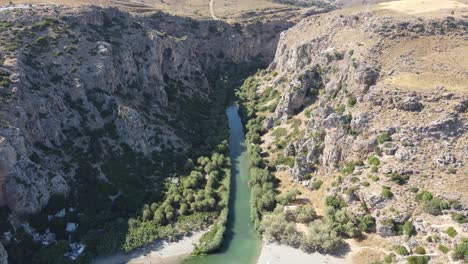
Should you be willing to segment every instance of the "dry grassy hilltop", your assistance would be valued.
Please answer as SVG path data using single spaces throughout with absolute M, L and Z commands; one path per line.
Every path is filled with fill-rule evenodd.
M 95 5 L 102 7 L 116 7 L 123 10 L 136 13 L 146 14 L 157 11 L 162 11 L 171 14 L 188 17 L 206 19 L 222 19 L 228 21 L 235 22 L 256 19 L 278 19 L 283 20 L 292 19 L 296 19 L 303 16 L 304 14 L 321 12 L 339 7 L 337 3 L 324 0 L 310 1 L 305 5 L 297 5 L 294 0 L 282 2 L 283 1 L 259 0 L 255 1 L 245 0 L 236 0 L 232 1 L 224 0 L 128 0 L 45 0 L 0 0 L 0 5 L 6 5 L 10 3 L 17 4 L 61 5 L 74 7 L 81 6 Z

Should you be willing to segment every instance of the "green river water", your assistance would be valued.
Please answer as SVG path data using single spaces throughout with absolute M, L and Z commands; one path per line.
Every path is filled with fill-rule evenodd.
M 259 246 L 259 242 L 256 236 L 253 224 L 250 219 L 250 190 L 248 186 L 249 171 L 245 145 L 244 144 L 244 134 L 242 125 L 237 106 L 229 106 L 226 111 L 229 122 L 230 139 L 229 137 L 230 155 L 232 164 L 231 175 L 230 208 L 227 229 L 223 247 L 216 253 L 205 256 L 200 256 L 192 257 L 183 262 L 183 264 L 251 264 L 255 263 Z

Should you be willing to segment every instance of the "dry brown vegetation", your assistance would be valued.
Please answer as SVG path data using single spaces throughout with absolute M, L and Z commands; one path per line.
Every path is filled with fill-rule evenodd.
M 209 4 L 210 0 L 143 0 L 141 1 L 131 0 L 41 0 L 0 0 L 0 6 L 7 5 L 11 2 L 14 4 L 30 4 L 53 5 L 63 5 L 70 6 L 95 5 L 103 7 L 114 6 L 130 12 L 143 13 L 148 12 L 161 11 L 176 15 L 205 19 L 211 19 Z M 268 18 L 272 19 L 279 18 L 291 18 L 297 16 L 298 8 L 265 0 L 258 0 L 254 1 L 246 0 L 215 0 L 213 6 L 213 10 L 217 17 L 224 20 L 233 22 L 241 20 L 246 20 L 260 18 Z

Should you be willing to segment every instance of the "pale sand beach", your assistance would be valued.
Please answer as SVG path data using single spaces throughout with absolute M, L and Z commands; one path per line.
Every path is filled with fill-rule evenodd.
M 123 253 L 119 253 L 109 256 L 100 257 L 94 260 L 91 264 L 106 264 L 110 263 L 117 264 L 121 264 L 125 263 L 130 264 L 172 264 L 179 263 L 193 252 L 194 246 L 199 240 L 203 234 L 210 229 L 206 229 L 206 230 L 195 232 L 190 236 L 185 237 L 176 242 L 158 241 L 151 245 L 127 254 Z
M 324 255 L 319 253 L 315 253 L 309 254 L 302 251 L 302 250 L 279 244 L 275 242 L 266 244 L 264 241 L 257 264 L 292 264 L 290 263 L 299 264 L 325 264 L 339 264 L 350 263 L 346 259 L 329 255 Z

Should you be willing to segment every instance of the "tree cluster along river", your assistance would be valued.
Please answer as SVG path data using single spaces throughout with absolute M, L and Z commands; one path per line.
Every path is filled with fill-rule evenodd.
M 255 263 L 258 252 L 259 242 L 256 236 L 253 224 L 250 220 L 250 190 L 248 186 L 249 170 L 246 149 L 244 142 L 244 132 L 237 106 L 234 105 L 227 108 L 226 112 L 228 117 L 229 123 L 230 139 L 229 137 L 230 155 L 232 164 L 231 173 L 230 208 L 227 229 L 223 247 L 216 253 L 205 256 L 195 256 L 190 258 L 183 262 L 183 264 L 240 264 L 251 264 Z

